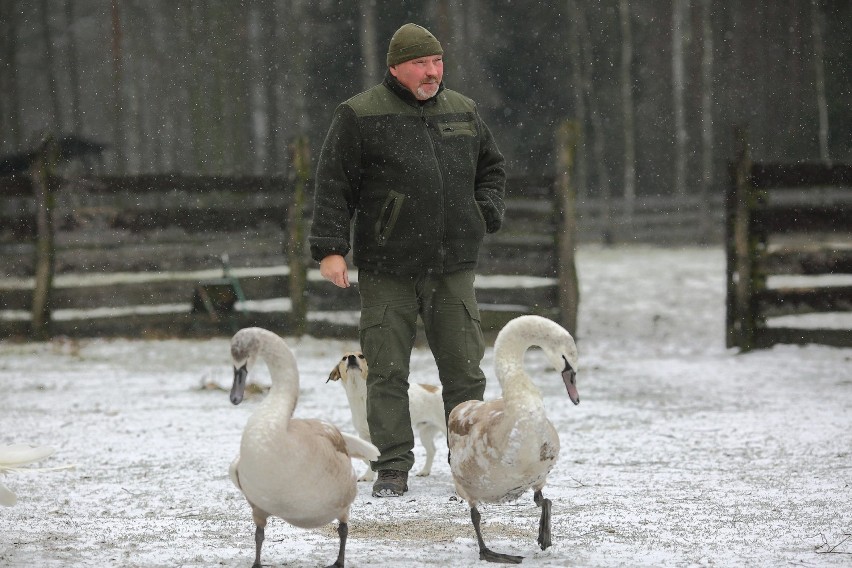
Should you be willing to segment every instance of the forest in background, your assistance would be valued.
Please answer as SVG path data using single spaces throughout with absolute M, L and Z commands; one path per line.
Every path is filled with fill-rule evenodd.
M 511 174 L 554 173 L 554 132 L 567 119 L 579 121 L 581 136 L 575 178 L 580 196 L 633 199 L 643 196 L 720 195 L 734 151 L 733 126 L 746 126 L 755 160 L 852 162 L 852 3 L 847 0 L 565 0 L 546 2 L 520 0 L 351 0 L 0 0 L 0 156 L 36 147 L 46 134 L 76 134 L 107 146 L 96 174 L 174 173 L 220 175 L 280 175 L 288 171 L 288 142 L 306 135 L 316 158 L 335 105 L 382 80 L 387 42 L 399 25 L 411 21 L 427 26 L 440 40 L 445 50 L 445 85 L 474 98 L 507 158 Z

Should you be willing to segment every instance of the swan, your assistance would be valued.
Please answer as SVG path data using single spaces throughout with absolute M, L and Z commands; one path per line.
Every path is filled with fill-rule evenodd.
M 255 561 L 252 568 L 261 568 L 260 559 L 265 527 L 269 516 L 279 517 L 296 527 L 313 529 L 338 519 L 339 552 L 336 561 L 327 568 L 343 567 L 350 509 L 357 493 L 355 473 L 350 456 L 374 461 L 379 455 L 377 448 L 357 437 L 342 433 L 334 426 L 321 420 L 292 418 L 299 392 L 299 377 L 295 357 L 283 339 L 269 330 L 254 327 L 239 330 L 231 339 L 231 351 L 234 367 L 234 378 L 229 400 L 236 406 L 242 401 L 248 374 L 258 359 L 263 359 L 268 366 L 272 384 L 268 394 L 248 419 L 242 434 L 239 454 L 229 467 L 229 476 L 251 506 L 255 526 Z
M 55 449 L 49 446 L 31 446 L 24 444 L 0 445 L 0 474 L 6 475 L 10 472 L 25 471 L 50 471 L 74 467 L 69 465 L 48 468 L 29 468 L 23 467 L 44 459 L 55 453 Z M 0 481 L 0 505 L 11 507 L 17 503 L 17 496 Z
M 558 433 L 546 416 L 541 395 L 524 369 L 524 354 L 532 345 L 541 347 L 554 368 L 560 370 L 570 400 L 576 405 L 579 399 L 575 381 L 578 355 L 576 345 L 570 333 L 553 321 L 540 316 L 526 315 L 510 320 L 498 334 L 494 345 L 495 369 L 504 397 L 487 402 L 472 400 L 460 404 L 451 411 L 448 421 L 448 440 L 451 470 L 457 494 L 468 502 L 480 552 L 480 559 L 500 563 L 520 563 L 524 557 L 493 552 L 485 546 L 480 527 L 480 514 L 476 506 L 481 502 L 498 503 L 516 499 L 531 487 L 534 492 L 534 502 L 542 509 L 539 527 L 538 543 L 543 551 L 551 545 L 550 522 L 551 502 L 542 495 L 547 476 L 557 460 L 560 447 Z

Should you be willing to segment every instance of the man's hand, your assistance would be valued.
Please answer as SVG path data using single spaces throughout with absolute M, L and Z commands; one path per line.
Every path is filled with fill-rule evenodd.
M 320 263 L 320 270 L 322 277 L 339 287 L 344 288 L 348 288 L 350 284 L 348 276 L 348 268 L 344 257 L 340 255 L 332 255 L 324 257 Z

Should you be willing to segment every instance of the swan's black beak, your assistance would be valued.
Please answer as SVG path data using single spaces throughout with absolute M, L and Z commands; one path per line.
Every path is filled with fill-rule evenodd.
M 566 358 L 563 355 L 563 359 L 565 362 L 565 367 L 562 372 L 562 378 L 567 390 L 569 398 L 575 405 L 579 404 L 580 400 L 576 385 L 576 373 L 575 371 L 568 362 Z
M 234 377 L 231 391 L 230 392 L 230 400 L 234 405 L 238 405 L 243 399 L 245 389 L 247 380 L 247 366 L 243 365 L 241 368 L 234 367 Z

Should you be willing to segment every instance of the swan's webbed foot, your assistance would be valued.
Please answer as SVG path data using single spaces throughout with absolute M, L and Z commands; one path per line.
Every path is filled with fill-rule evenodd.
M 340 541 L 339 548 L 339 553 L 335 562 L 327 567 L 325 568 L 344 568 L 345 549 L 348 532 L 348 524 L 344 522 L 340 522 L 337 530 Z
M 480 550 L 480 560 L 485 560 L 492 563 L 515 564 L 521 564 L 524 556 L 518 556 L 493 552 L 487 548 L 481 549 Z
M 542 550 L 545 550 L 552 545 L 551 534 L 551 510 L 552 504 L 550 500 L 543 497 L 542 491 L 536 491 L 534 495 L 534 500 L 536 504 L 542 508 L 539 527 L 539 532 L 537 541 Z
M 474 505 L 471 509 L 471 519 L 475 529 L 480 552 L 480 560 L 484 560 L 495 563 L 514 564 L 518 564 L 522 562 L 523 558 L 522 556 L 509 555 L 495 552 L 487 548 L 485 544 L 481 533 L 480 524 L 481 516 Z

